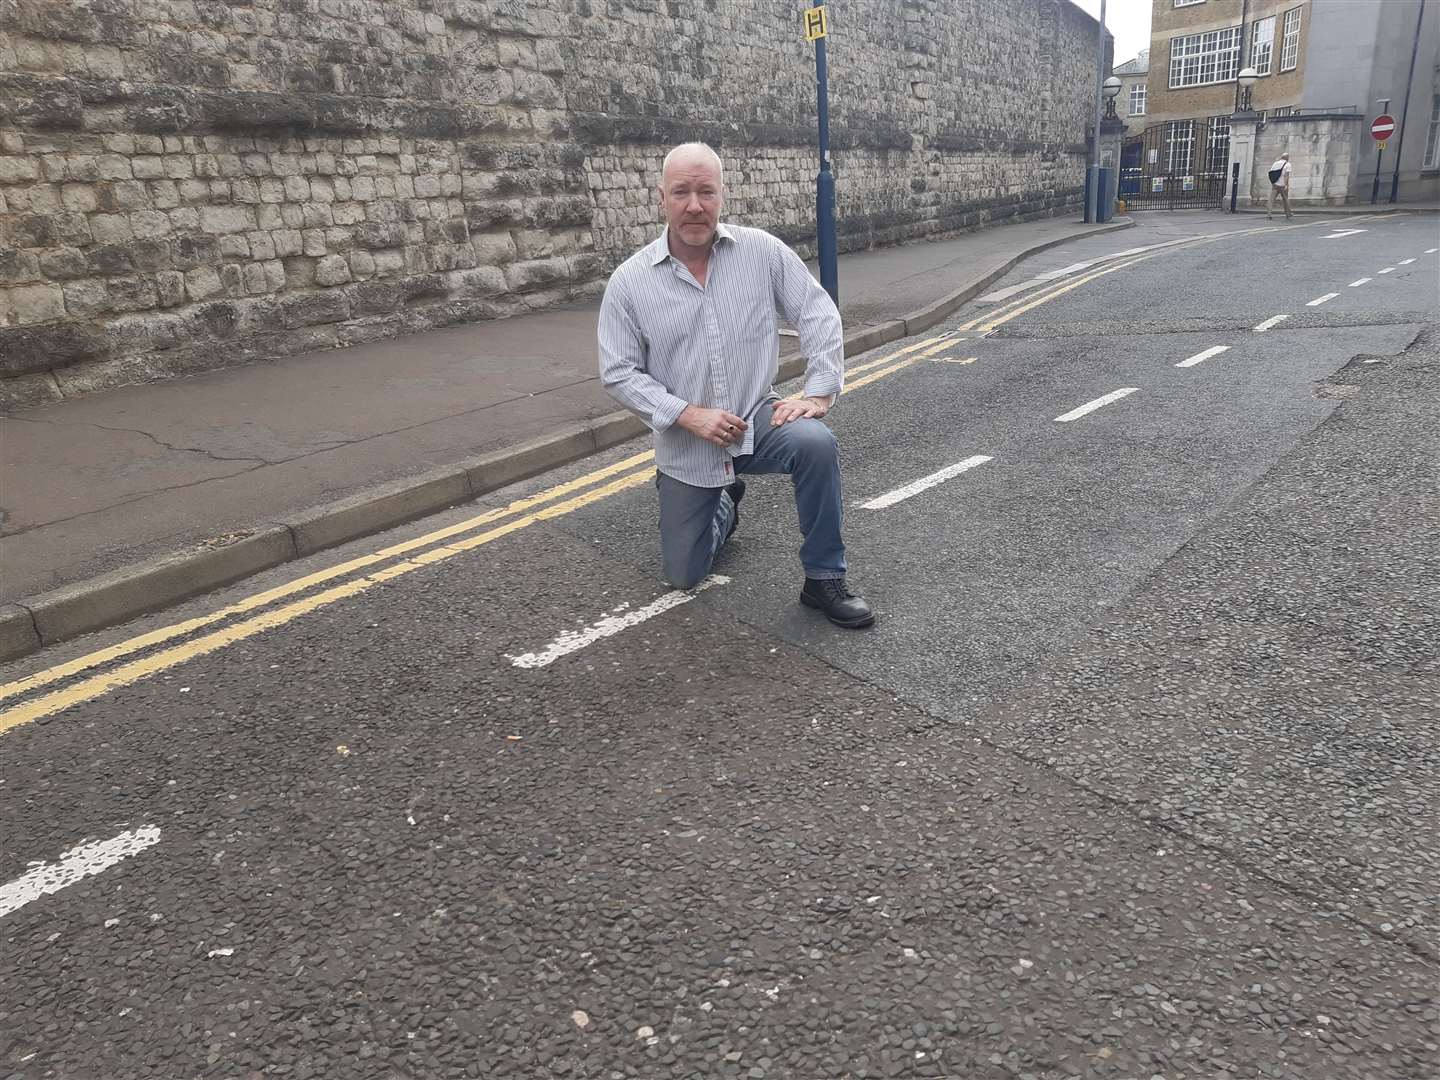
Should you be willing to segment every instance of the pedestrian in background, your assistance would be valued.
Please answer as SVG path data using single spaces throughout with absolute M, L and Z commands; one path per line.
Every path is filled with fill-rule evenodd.
M 643 419 L 654 433 L 665 577 L 679 589 L 693 588 L 708 574 L 717 552 L 737 529 L 745 472 L 790 474 L 803 539 L 799 555 L 806 579 L 799 600 L 845 628 L 861 628 L 875 621 L 870 605 L 847 589 L 839 454 L 835 437 L 822 421 L 843 388 L 843 340 L 839 312 L 796 253 L 764 230 L 720 223 L 724 194 L 722 162 L 705 143 L 676 146 L 664 159 L 659 196 L 666 225 L 664 233 L 621 264 L 608 281 L 597 326 L 601 383 L 617 402 Z M 796 329 L 808 363 L 802 395 L 782 400 L 772 387 L 778 373 L 777 308 Z
M 1271 166 L 1268 175 L 1271 184 L 1267 206 L 1267 218 L 1272 220 L 1275 201 L 1277 193 L 1282 203 L 1286 220 L 1293 220 L 1289 199 L 1290 180 L 1292 171 L 1288 152 L 1282 154 Z

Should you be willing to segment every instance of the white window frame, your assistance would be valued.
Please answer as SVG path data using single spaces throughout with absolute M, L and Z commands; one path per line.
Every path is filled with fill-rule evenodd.
M 1424 170 L 1440 168 L 1440 94 L 1435 94 L 1433 101 L 1432 111 L 1428 127 L 1426 146 L 1423 164 Z
M 1142 117 L 1146 115 L 1147 105 L 1147 82 L 1141 82 L 1130 85 L 1128 104 L 1128 115 L 1132 117 Z M 1137 98 L 1139 106 L 1136 110 Z
M 1203 172 L 1207 174 L 1223 173 L 1229 162 L 1230 144 L 1230 115 L 1217 115 L 1209 118 Z M 1223 162 L 1218 160 L 1217 148 L 1223 140 L 1225 148 Z
M 1194 121 L 1190 120 L 1166 121 L 1165 136 L 1165 149 L 1166 175 L 1193 175 L 1194 155 Z
M 1170 38 L 1170 54 L 1168 75 L 1169 89 L 1174 90 L 1234 81 L 1239 72 L 1241 26 L 1235 26 L 1189 35 L 1181 35 Z
M 1252 24 L 1252 34 L 1249 65 L 1254 68 L 1259 76 L 1267 76 L 1272 73 L 1274 57 L 1274 37 L 1277 19 L 1274 15 L 1258 20 Z
M 1205 0 L 1174 0 L 1173 4 L 1174 8 L 1180 8 L 1197 5 L 1197 4 L 1205 2 Z
M 1294 70 L 1298 65 L 1300 36 L 1302 25 L 1302 7 L 1296 7 L 1284 12 L 1283 33 L 1280 60 L 1280 72 Z

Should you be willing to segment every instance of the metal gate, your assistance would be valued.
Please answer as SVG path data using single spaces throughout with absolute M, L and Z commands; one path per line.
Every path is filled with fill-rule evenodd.
M 1229 115 L 1204 118 L 1165 121 L 1148 127 L 1143 134 L 1123 141 L 1118 195 L 1130 210 L 1157 209 L 1209 209 L 1221 207 L 1224 202 L 1230 143 Z

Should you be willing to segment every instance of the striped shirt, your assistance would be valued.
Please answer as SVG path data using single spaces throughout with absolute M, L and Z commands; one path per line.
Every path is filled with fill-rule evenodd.
M 694 486 L 721 487 L 735 481 L 733 458 L 754 453 L 753 417 L 762 404 L 779 396 L 772 387 L 778 372 L 777 310 L 797 329 L 807 361 L 805 396 L 838 395 L 843 386 L 843 346 L 841 320 L 835 305 L 791 248 L 763 230 L 719 224 L 703 287 L 669 251 L 666 233 L 618 266 L 606 286 L 598 325 L 599 368 L 602 385 L 624 407 L 642 418 L 653 430 L 658 469 L 669 476 Z M 729 411 L 751 424 L 740 441 L 726 448 L 711 444 L 675 423 L 688 404 Z

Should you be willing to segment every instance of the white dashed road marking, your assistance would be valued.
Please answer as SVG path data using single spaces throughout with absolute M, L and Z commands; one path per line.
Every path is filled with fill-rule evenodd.
M 19 878 L 0 887 L 0 918 L 43 896 L 51 894 L 105 870 L 159 842 L 161 829 L 152 825 L 140 828 L 124 832 L 110 839 L 83 844 L 64 852 L 55 863 L 41 862 Z
M 1123 388 L 1093 400 L 1066 413 L 1054 418 L 1054 422 L 1070 422 L 1106 405 L 1138 391 L 1139 388 Z
M 1309 302 L 1305 305 L 1313 307 L 1321 305 L 1325 303 L 1339 295 L 1338 293 L 1328 293 Z
M 1378 271 L 1378 274 L 1387 274 L 1393 272 L 1396 268 L 1392 266 L 1391 267 L 1387 267 Z
M 1373 280 L 1371 277 L 1363 277 L 1349 284 L 1350 288 L 1358 287 Z
M 1212 347 L 1200 353 L 1190 357 L 1174 365 L 1179 368 L 1185 368 L 1197 365 L 1208 359 L 1227 351 L 1231 347 L 1222 345 Z
M 1424 254 L 1433 254 L 1437 252 L 1440 252 L 1440 248 L 1433 248 L 1425 250 Z
M 1289 313 L 1285 314 L 1277 315 L 1265 320 L 1252 329 L 1256 332 L 1264 332 L 1269 330 L 1290 317 Z
M 865 503 L 861 504 L 861 508 L 873 510 L 884 509 L 973 468 L 992 460 L 991 456 L 975 455 Z
M 689 591 L 676 590 L 665 594 L 644 607 L 621 615 L 611 614 L 580 630 L 562 632 L 542 650 L 509 657 L 514 666 L 524 668 L 537 668 L 546 666 L 561 657 L 586 647 L 595 642 L 618 633 L 675 607 L 692 601 L 698 593 L 714 586 L 728 584 L 731 579 L 721 575 L 710 575 Z
M 1413 258 L 1409 259 L 1403 260 L 1398 263 L 1399 266 L 1403 266 L 1411 264 L 1417 261 Z
M 1321 239 L 1331 239 L 1344 237 L 1368 231 L 1364 229 L 1350 229 L 1335 232 L 1329 235 L 1321 237 Z

